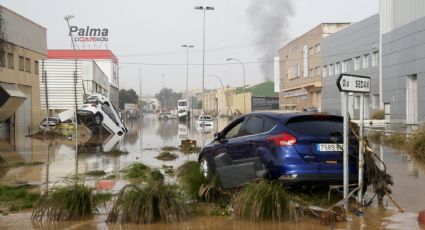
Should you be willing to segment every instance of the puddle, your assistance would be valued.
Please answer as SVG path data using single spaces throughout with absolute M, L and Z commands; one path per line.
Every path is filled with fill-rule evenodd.
M 162 161 L 155 158 L 164 146 L 179 146 L 181 140 L 186 138 L 195 139 L 199 145 L 211 141 L 214 133 L 222 129 L 228 123 L 227 119 L 218 119 L 212 130 L 204 130 L 205 135 L 201 135 L 202 130 L 197 130 L 194 125 L 181 124 L 176 120 L 158 121 L 154 115 L 146 115 L 143 120 L 130 122 L 126 125 L 129 131 L 123 138 L 116 136 L 108 138 L 83 138 L 79 141 L 78 154 L 75 153 L 75 140 L 60 140 L 50 141 L 27 138 L 15 143 L 25 143 L 24 147 L 14 148 L 7 140 L 0 140 L 0 149 L 1 155 L 5 160 L 29 162 L 34 161 L 44 162 L 45 164 L 19 167 L 0 167 L 0 183 L 11 184 L 26 182 L 39 185 L 43 190 L 46 186 L 46 180 L 50 186 L 66 177 L 95 170 L 102 170 L 109 174 L 118 174 L 119 170 L 133 162 L 141 162 L 152 167 L 162 169 L 162 165 L 171 166 L 175 169 L 188 160 L 197 160 L 197 154 L 184 155 L 176 151 L 170 151 L 179 155 L 175 161 Z M 389 172 L 394 177 L 393 197 L 406 212 L 399 214 L 390 201 L 385 201 L 389 204 L 387 209 L 370 208 L 365 211 L 365 215 L 362 219 L 354 215 L 351 222 L 335 224 L 334 229 L 420 229 L 416 218 L 419 210 L 425 209 L 425 166 L 392 149 L 376 146 L 374 150 L 382 155 Z M 171 224 L 139 225 L 141 226 L 127 225 L 123 226 L 105 225 L 106 215 L 95 215 L 93 219 L 83 221 L 48 224 L 35 224 L 30 222 L 30 212 L 22 212 L 0 217 L 0 229 L 29 229 L 33 228 L 46 229 L 64 228 L 81 229 L 101 229 L 108 228 L 141 229 L 244 229 L 329 229 L 329 227 L 320 225 L 319 219 L 305 218 L 301 223 L 286 223 L 267 222 L 255 223 L 248 221 L 236 221 L 229 217 L 195 217 L 186 222 Z M 107 179 L 88 177 L 85 183 L 110 192 L 116 192 L 128 182 L 119 178 L 115 179 Z M 101 154 L 114 149 L 118 149 L 129 152 L 118 156 Z

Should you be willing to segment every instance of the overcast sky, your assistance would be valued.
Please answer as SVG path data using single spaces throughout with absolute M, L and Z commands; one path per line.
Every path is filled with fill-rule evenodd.
M 261 83 L 266 77 L 262 69 L 262 63 L 272 60 L 273 55 L 277 56 L 277 48 L 283 46 L 287 40 L 299 36 L 322 22 L 357 22 L 378 12 L 378 0 L 214 0 L 122 0 L 118 1 L 106 0 L 1 0 L 0 4 L 26 17 L 47 28 L 48 49 L 67 49 L 71 47 L 64 16 L 70 14 L 75 15 L 70 24 L 82 27 L 109 28 L 109 39 L 108 46 L 118 57 L 120 64 L 120 87 L 133 88 L 138 92 L 138 73 L 140 67 L 142 76 L 143 94 L 153 94 L 159 91 L 162 86 L 161 74 L 165 74 L 165 85 L 179 91 L 186 88 L 186 53 L 181 44 L 191 44 L 196 47 L 190 50 L 189 88 L 201 88 L 202 70 L 202 11 L 195 10 L 193 6 L 202 5 L 214 6 L 215 10 L 206 12 L 206 75 L 205 82 L 206 88 L 214 88 L 219 86 L 219 82 L 208 75 L 218 75 L 225 85 L 242 86 L 242 69 L 240 65 L 226 62 L 227 58 L 234 57 L 246 62 L 246 84 Z M 272 56 L 264 50 L 276 50 Z

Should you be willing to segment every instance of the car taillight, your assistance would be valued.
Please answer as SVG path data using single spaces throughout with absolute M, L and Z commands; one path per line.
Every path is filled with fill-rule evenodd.
M 290 146 L 295 144 L 297 140 L 295 139 L 297 138 L 292 135 L 287 133 L 282 133 L 280 134 L 268 137 L 268 140 L 270 140 L 274 142 L 277 146 Z

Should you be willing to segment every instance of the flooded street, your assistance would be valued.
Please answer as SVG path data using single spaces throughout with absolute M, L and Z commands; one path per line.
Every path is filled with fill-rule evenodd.
M 174 120 L 158 121 L 156 116 L 147 114 L 142 120 L 136 120 L 126 124 L 129 131 L 124 137 L 84 137 L 78 140 L 78 155 L 75 151 L 75 139 L 49 141 L 32 138 L 24 138 L 25 148 L 13 148 L 8 140 L 0 140 L 0 152 L 5 161 L 42 162 L 38 164 L 16 167 L 0 167 L 0 183 L 13 185 L 25 183 L 36 185 L 41 189 L 46 189 L 46 183 L 50 187 L 67 177 L 77 174 L 81 175 L 94 170 L 104 170 L 107 174 L 104 178 L 84 177 L 85 182 L 101 190 L 115 193 L 127 183 L 118 174 L 119 170 L 133 162 L 141 162 L 152 167 L 161 169 L 163 165 L 171 166 L 175 169 L 186 161 L 197 159 L 197 154 L 184 155 L 176 151 L 179 157 L 173 161 L 162 161 L 155 158 L 163 146 L 173 146 L 178 147 L 183 139 L 195 139 L 199 145 L 211 141 L 214 133 L 222 129 L 229 121 L 224 118 L 216 119 L 213 130 L 204 130 L 205 134 L 201 135 L 202 130 L 197 129 L 195 124 L 189 125 Z M 374 146 L 374 150 L 382 156 L 389 172 L 394 178 L 393 197 L 406 212 L 400 214 L 389 200 L 385 201 L 387 208 L 379 208 L 375 207 L 367 208 L 363 217 L 352 215 L 352 221 L 345 223 L 336 223 L 334 229 L 421 229 L 417 221 L 417 212 L 425 208 L 425 168 L 423 164 L 418 163 L 399 152 L 382 146 Z M 117 229 L 261 229 L 329 229 L 328 226 L 320 225 L 320 220 L 306 217 L 298 223 L 285 223 L 236 221 L 229 217 L 193 217 L 189 221 L 173 224 L 131 225 L 109 225 L 105 223 L 106 215 L 103 211 L 92 219 L 78 222 L 66 222 L 42 224 L 30 222 L 31 211 L 24 211 L 6 216 L 0 216 L 0 229 L 28 229 L 32 228 L 43 229 L 67 228 L 72 229 L 102 229 L 106 228 Z M 115 155 L 106 153 L 119 150 L 129 154 Z M 110 175 L 117 175 L 116 178 L 106 179 Z

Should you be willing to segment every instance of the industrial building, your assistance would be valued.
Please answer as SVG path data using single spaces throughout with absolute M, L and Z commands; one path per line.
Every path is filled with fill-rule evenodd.
M 46 29 L 38 24 L 0 5 L 0 110 L 0 132 L 1 137 L 5 137 L 12 146 L 16 146 L 23 147 L 27 145 L 23 142 L 25 136 L 36 131 L 40 122 L 45 114 L 42 110 L 40 105 L 39 68 L 39 63 L 47 57 L 47 48 Z
M 396 0 L 380 0 L 380 21 L 382 45 L 382 73 L 381 77 L 382 91 L 382 101 L 381 108 L 383 108 L 388 119 L 393 123 L 398 123 L 410 125 L 415 125 L 425 120 L 425 2 L 421 0 L 400 1 Z
M 368 119 L 374 111 L 379 110 L 379 15 L 377 14 L 356 23 L 348 27 L 324 38 L 322 42 L 322 94 L 321 106 L 322 112 L 341 115 L 341 94 L 336 85 L 337 78 L 341 74 L 351 74 L 371 77 L 371 93 L 365 95 L 364 117 Z M 349 112 L 351 117 L 355 119 L 359 117 L 360 107 L 360 95 L 350 95 L 349 100 Z

